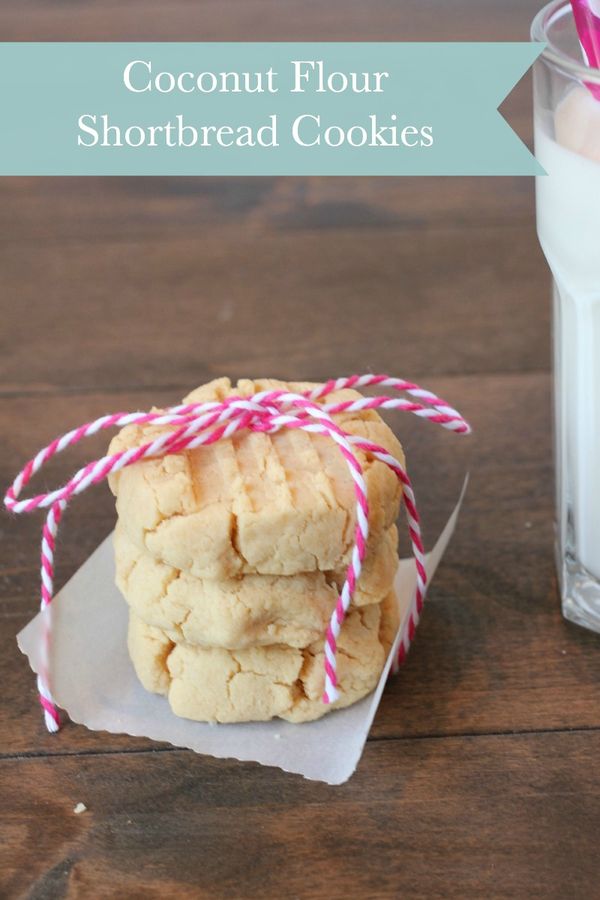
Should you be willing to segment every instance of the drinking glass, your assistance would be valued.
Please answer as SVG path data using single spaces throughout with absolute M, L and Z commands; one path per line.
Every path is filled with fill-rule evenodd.
M 534 113 L 536 157 L 547 174 L 536 177 L 537 234 L 552 274 L 553 301 L 554 434 L 556 482 L 556 560 L 564 617 L 600 633 L 600 98 L 600 70 L 587 67 L 579 43 L 569 2 L 554 0 L 540 11 L 532 23 L 531 39 L 548 43 L 534 67 Z

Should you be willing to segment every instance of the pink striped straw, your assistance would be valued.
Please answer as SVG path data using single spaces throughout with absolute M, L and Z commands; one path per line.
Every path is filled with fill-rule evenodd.
M 343 586 L 326 631 L 324 647 L 324 703 L 333 703 L 339 697 L 337 677 L 337 640 L 361 573 L 369 532 L 367 489 L 355 448 L 381 461 L 395 473 L 403 488 L 403 498 L 416 570 L 416 587 L 393 667 L 394 672 L 405 658 L 421 615 L 427 586 L 424 551 L 415 497 L 409 477 L 400 463 L 384 448 L 340 428 L 332 417 L 340 413 L 376 409 L 407 411 L 459 434 L 470 434 L 470 427 L 460 414 L 439 397 L 411 382 L 383 375 L 366 375 L 334 379 L 303 394 L 280 390 L 260 392 L 250 398 L 230 397 L 224 401 L 181 405 L 156 413 L 117 413 L 100 417 L 55 439 L 28 462 L 7 491 L 4 500 L 7 509 L 16 514 L 29 513 L 39 508 L 49 509 L 43 529 L 41 551 L 41 610 L 49 609 L 54 595 L 54 580 L 56 537 L 62 516 L 71 499 L 110 474 L 145 459 L 156 458 L 215 443 L 241 430 L 273 433 L 283 428 L 294 428 L 328 437 L 335 442 L 346 463 L 353 482 L 356 501 L 356 521 L 353 547 Z M 130 424 L 164 426 L 169 429 L 145 444 L 102 457 L 87 464 L 59 488 L 24 499 L 19 499 L 24 488 L 51 458 L 84 439 L 112 427 L 123 427 Z M 38 679 L 39 697 L 48 731 L 55 732 L 60 728 L 60 717 L 52 696 L 49 657 L 51 623 L 48 615 L 44 640 L 43 664 Z M 364 387 L 389 388 L 396 392 L 408 394 L 411 399 L 386 396 L 368 397 L 334 403 L 317 402 L 336 390 Z
M 596 0 L 571 0 L 571 4 L 579 40 L 588 66 L 600 70 L 600 2 Z M 600 101 L 600 85 L 588 81 L 587 86 L 596 99 Z

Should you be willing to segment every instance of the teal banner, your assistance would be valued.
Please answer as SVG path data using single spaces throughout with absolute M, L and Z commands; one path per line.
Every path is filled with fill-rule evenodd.
M 0 103 L 3 127 L 0 145 L 0 175 L 531 175 L 543 171 L 498 111 L 499 105 L 543 49 L 543 44 L 517 43 L 1 43 L 0 48 Z

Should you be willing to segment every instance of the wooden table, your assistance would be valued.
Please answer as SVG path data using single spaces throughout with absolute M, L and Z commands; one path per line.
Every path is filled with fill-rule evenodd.
M 6 486 L 24 460 L 59 431 L 105 412 L 176 401 L 189 387 L 219 374 L 313 378 L 370 369 L 416 378 L 461 408 L 476 430 L 469 443 L 400 416 L 390 420 L 404 441 L 431 542 L 456 496 L 466 465 L 473 475 L 459 529 L 430 593 L 426 615 L 405 669 L 387 688 L 358 771 L 345 786 L 330 787 L 259 766 L 200 757 L 188 751 L 68 725 L 57 737 L 46 734 L 37 709 L 33 679 L 14 637 L 37 609 L 39 517 L 2 519 L 1 742 L 1 897 L 457 897 L 598 897 L 597 833 L 600 826 L 600 640 L 561 619 L 553 567 L 548 275 L 535 235 L 531 179 L 4 179 L 0 182 L 2 357 L 0 476 Z M 456 0 L 450 13 L 442 0 L 283 2 L 267 0 L 56 2 L 0 3 L 0 32 L 5 40 L 200 39 L 523 39 L 538 2 Z M 69 514 L 59 549 L 59 582 L 66 580 L 112 527 L 115 509 L 106 488 L 82 496 Z M 525 140 L 530 138 L 530 84 L 527 78 L 506 104 L 506 113 Z M 54 464 L 46 483 L 64 478 L 103 444 L 98 440 Z M 72 809 L 81 800 L 89 811 L 76 816 Z

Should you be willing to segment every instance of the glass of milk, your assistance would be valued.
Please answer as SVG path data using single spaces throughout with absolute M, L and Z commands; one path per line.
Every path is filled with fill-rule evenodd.
M 547 47 L 534 66 L 535 154 L 548 175 L 536 177 L 537 222 L 538 236 L 553 277 L 553 319 L 556 497 L 556 554 L 563 613 L 567 619 L 600 632 L 600 70 L 587 67 L 577 36 L 570 4 L 561 0 L 548 4 L 536 17 L 532 26 L 532 40 L 547 42 Z M 600 0 L 590 0 L 600 7 Z

